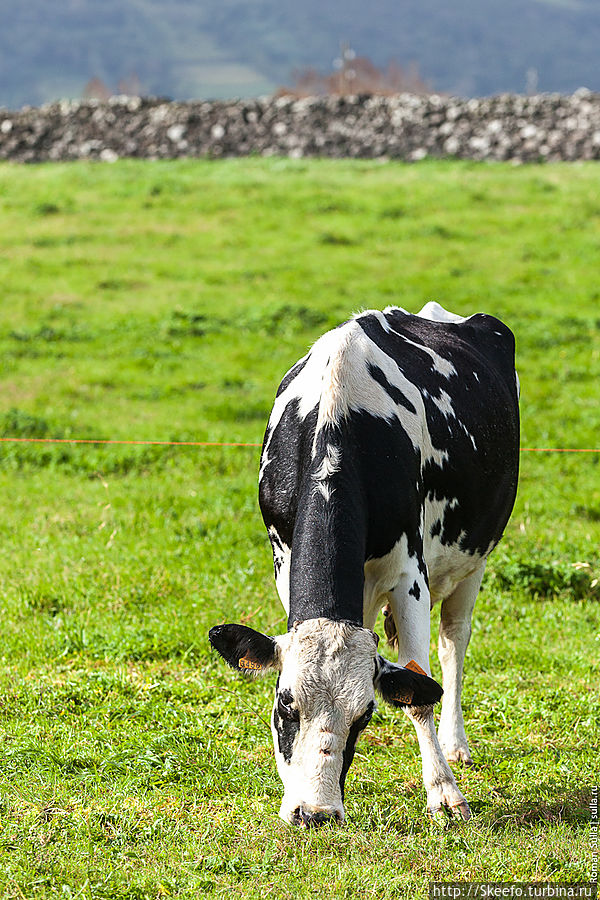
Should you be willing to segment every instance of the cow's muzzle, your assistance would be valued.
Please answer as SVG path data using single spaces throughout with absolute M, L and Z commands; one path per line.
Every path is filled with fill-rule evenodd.
M 338 824 L 343 822 L 343 815 L 338 811 L 315 811 L 301 805 L 292 812 L 289 820 L 293 825 L 306 828 L 320 826 L 326 824 Z

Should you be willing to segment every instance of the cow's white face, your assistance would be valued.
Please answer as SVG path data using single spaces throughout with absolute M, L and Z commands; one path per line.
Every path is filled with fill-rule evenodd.
M 368 722 L 375 707 L 374 689 L 388 702 L 397 707 L 431 705 L 440 699 L 442 688 L 426 675 L 387 661 L 377 654 L 377 638 L 373 632 L 361 626 L 317 617 L 296 625 L 285 635 L 270 637 L 243 625 L 227 624 L 216 626 L 208 632 L 211 644 L 233 668 L 241 672 L 256 674 L 275 670 L 279 672 L 272 718 L 272 729 L 278 770 L 285 789 L 280 814 L 287 822 L 302 826 L 320 824 L 328 820 L 344 821 L 343 795 L 345 778 L 353 757 L 357 738 Z
M 353 757 L 357 737 L 368 723 L 375 707 L 374 686 L 376 643 L 373 633 L 363 628 L 325 619 L 312 619 L 302 623 L 277 640 L 280 652 L 280 671 L 271 721 L 277 766 L 285 791 L 280 813 L 283 819 L 295 825 L 316 824 L 333 815 L 339 822 L 344 820 L 343 793 L 345 777 Z

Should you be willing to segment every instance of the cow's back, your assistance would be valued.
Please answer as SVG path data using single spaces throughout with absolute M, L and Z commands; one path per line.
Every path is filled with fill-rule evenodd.
M 260 486 L 261 509 L 271 538 L 288 549 L 292 548 L 298 518 L 331 522 L 332 542 L 351 517 L 355 553 L 363 554 L 361 562 L 386 556 L 405 537 L 409 554 L 423 554 L 432 583 L 445 589 L 450 583 L 444 573 L 452 569 L 459 579 L 474 561 L 486 556 L 502 534 L 514 502 L 518 470 L 518 402 L 514 360 L 514 338 L 508 328 L 490 315 L 440 318 L 439 307 L 428 306 L 419 317 L 397 308 L 363 313 L 318 340 L 309 354 L 286 375 L 279 389 L 263 445 Z M 327 531 L 320 530 L 318 544 L 328 543 Z M 344 539 L 351 554 L 351 539 Z

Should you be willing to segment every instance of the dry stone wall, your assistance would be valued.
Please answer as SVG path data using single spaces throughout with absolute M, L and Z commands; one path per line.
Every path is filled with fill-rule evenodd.
M 414 161 L 427 157 L 451 157 L 486 160 L 538 161 L 600 159 L 600 95 L 582 89 L 571 95 L 504 95 L 480 99 L 412 95 L 324 97 L 302 99 L 272 98 L 232 102 L 172 102 L 153 98 L 116 97 L 108 101 L 64 101 L 39 108 L 28 108 L 14 112 L 0 108 L 0 159 L 28 162 L 51 160 L 95 159 L 113 161 L 123 156 L 144 158 L 266 156 L 400 159 Z

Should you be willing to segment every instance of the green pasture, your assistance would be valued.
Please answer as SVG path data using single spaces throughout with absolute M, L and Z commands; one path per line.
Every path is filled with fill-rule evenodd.
M 467 658 L 464 711 L 476 766 L 455 771 L 475 814 L 470 824 L 440 830 L 426 818 L 417 739 L 403 714 L 381 706 L 361 741 L 347 782 L 347 826 L 298 831 L 277 819 L 281 793 L 267 726 L 274 680 L 243 681 L 208 650 L 206 634 L 211 624 L 238 620 L 272 633 L 286 629 L 256 498 L 258 449 L 1 443 L 0 629 L 0 883 L 3 898 L 159 898 L 426 897 L 430 880 L 586 881 L 591 871 L 589 799 L 599 772 L 600 542 L 600 454 L 522 454 L 519 498 L 504 540 L 490 561 Z M 417 163 L 249 160 L 0 166 L 0 436 L 260 442 L 279 379 L 319 334 L 360 309 L 398 304 L 413 312 L 433 298 L 463 316 L 483 310 L 501 317 L 515 331 L 522 396 L 522 447 L 600 448 L 600 177 L 595 164 L 524 167 L 448 162 Z

